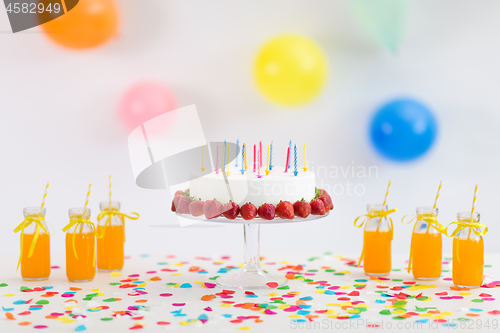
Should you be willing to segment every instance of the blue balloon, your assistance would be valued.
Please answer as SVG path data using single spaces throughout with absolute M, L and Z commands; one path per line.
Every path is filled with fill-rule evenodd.
M 371 121 L 370 136 L 373 144 L 378 152 L 387 158 L 398 161 L 408 161 L 419 157 L 425 153 L 431 147 L 435 140 L 437 135 L 437 123 L 435 118 L 431 111 L 424 105 L 414 100 L 408 99 L 396 99 L 382 106 L 376 113 Z

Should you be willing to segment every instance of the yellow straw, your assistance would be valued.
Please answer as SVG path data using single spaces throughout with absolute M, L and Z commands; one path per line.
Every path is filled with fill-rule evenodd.
M 270 145 L 268 145 L 267 154 L 267 166 L 265 171 L 266 175 L 268 175 L 270 171 L 269 171 L 270 155 Z
M 45 190 L 42 201 L 41 208 L 43 208 L 45 204 L 47 194 L 49 186 L 50 186 L 50 182 L 48 182 L 45 188 Z
M 244 155 L 244 169 L 247 170 L 247 150 L 246 143 L 244 143 L 245 148 Z
M 111 210 L 112 200 L 112 175 L 109 175 L 109 207 Z
M 92 184 L 89 184 L 88 190 L 85 203 L 83 212 L 82 217 L 84 217 L 86 212 L 87 206 L 89 201 L 89 197 L 91 192 L 91 188 Z
M 383 207 L 384 210 L 387 203 L 387 199 L 390 191 L 390 188 L 392 184 L 392 178 L 389 182 L 385 196 L 383 204 L 384 209 Z
M 205 170 L 204 165 L 204 157 L 205 143 L 203 143 L 202 150 L 202 164 L 201 171 L 204 171 Z
M 477 195 L 478 185 L 476 184 L 474 192 L 473 202 L 471 211 L 471 215 L 474 214 L 475 210 L 476 201 L 477 199 Z M 471 217 L 472 219 L 472 216 Z
M 442 181 L 440 181 L 437 193 L 435 199 L 433 207 L 433 211 L 434 210 L 437 208 L 437 203 L 439 196 L 440 198 L 440 193 L 442 186 Z
M 229 169 L 230 153 L 230 145 L 227 145 L 227 159 L 226 176 L 230 177 L 229 176 L 230 174 Z
M 306 146 L 304 143 L 303 150 L 303 159 L 304 165 L 303 170 L 306 171 L 307 171 L 306 160 Z

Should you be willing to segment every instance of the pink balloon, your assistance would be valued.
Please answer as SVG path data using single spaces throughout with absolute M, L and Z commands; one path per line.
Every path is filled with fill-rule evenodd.
M 130 129 L 134 129 L 149 120 L 166 112 L 176 109 L 176 102 L 172 93 L 164 86 L 158 83 L 152 82 L 144 82 L 137 84 L 126 91 L 119 104 L 118 115 L 124 124 Z

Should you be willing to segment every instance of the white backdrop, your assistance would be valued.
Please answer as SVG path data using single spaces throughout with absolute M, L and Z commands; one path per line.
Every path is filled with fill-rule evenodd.
M 208 140 L 274 141 L 276 146 L 285 146 L 290 138 L 308 147 L 308 157 L 314 164 L 340 167 L 377 166 L 379 175 L 362 179 L 350 176 L 318 179 L 340 191 L 349 181 L 366 189 L 363 195 L 334 194 L 335 209 L 329 218 L 308 224 L 264 226 L 262 232 L 262 254 L 308 252 L 358 253 L 361 249 L 362 233 L 353 227 L 353 218 L 365 212 L 366 203 L 381 202 L 389 177 L 394 180 L 389 204 L 400 208 L 395 217 L 394 248 L 408 253 L 411 228 L 398 223 L 403 214 L 414 213 L 417 205 L 431 205 L 440 178 L 444 183 L 440 204 L 440 220 L 444 224 L 454 221 L 457 212 L 470 209 L 474 184 L 480 185 L 477 209 L 490 229 L 484 240 L 487 251 L 500 252 L 499 189 L 500 147 L 498 81 L 500 72 L 498 32 L 500 28 L 500 1 L 419 0 L 411 3 L 406 34 L 399 55 L 393 55 L 373 42 L 355 20 L 346 1 L 215 1 L 119 0 L 122 22 L 120 38 L 99 49 L 87 52 L 73 52 L 61 49 L 50 43 L 36 28 L 24 33 L 11 34 L 5 10 L 0 9 L 0 135 L 2 145 L 2 159 L 0 253 L 18 254 L 19 237 L 11 231 L 22 219 L 22 207 L 39 205 L 46 181 L 52 182 L 47 201 L 47 219 L 57 228 L 51 244 L 53 253 L 64 253 L 64 238 L 61 229 L 68 221 L 67 208 L 83 205 L 88 183 L 94 183 L 90 204 L 95 219 L 99 201 L 107 199 L 107 175 L 114 175 L 114 197 L 122 202 L 123 210 L 140 212 L 141 220 L 127 223 L 126 252 L 131 253 L 169 253 L 226 254 L 242 251 L 242 229 L 236 226 L 213 229 L 150 228 L 154 224 L 178 222 L 170 212 L 170 196 L 165 191 L 145 190 L 135 186 L 130 166 L 127 145 L 128 133 L 116 118 L 116 107 L 121 94 L 134 83 L 149 79 L 168 84 L 177 97 L 179 106 L 196 104 Z M 264 100 L 256 89 L 251 74 L 253 58 L 261 44 L 279 33 L 300 33 L 314 40 L 324 49 L 330 64 L 329 80 L 323 93 L 314 103 L 295 109 L 280 108 Z M 439 121 L 439 138 L 429 154 L 414 163 L 400 164 L 382 160 L 371 147 L 367 135 L 368 122 L 375 107 L 391 98 L 401 96 L 416 97 L 431 107 Z M 451 252 L 450 239 L 444 241 L 444 252 Z

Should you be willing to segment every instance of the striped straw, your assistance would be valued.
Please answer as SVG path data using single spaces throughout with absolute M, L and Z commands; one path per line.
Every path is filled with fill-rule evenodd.
M 109 208 L 111 208 L 112 202 L 112 175 L 109 175 Z
M 387 199 L 390 191 L 390 188 L 392 184 L 392 178 L 389 182 L 385 196 L 383 204 L 383 207 L 385 207 L 387 203 Z
M 476 202 L 477 198 L 477 194 L 478 186 L 476 183 L 475 187 L 473 201 L 471 212 L 471 216 L 473 213 L 474 215 Z
M 442 181 L 440 181 L 437 193 L 435 199 L 433 207 L 433 209 L 434 211 L 437 207 L 437 202 L 440 196 L 440 192 L 442 187 Z
M 89 197 L 91 192 L 91 188 L 92 184 L 89 184 L 88 190 L 85 203 L 83 213 L 82 215 L 84 216 L 86 214 L 87 206 L 89 201 Z
M 42 201 L 41 208 L 43 208 L 45 204 L 47 194 L 49 186 L 50 186 L 50 182 L 48 182 L 45 188 L 45 190 Z

